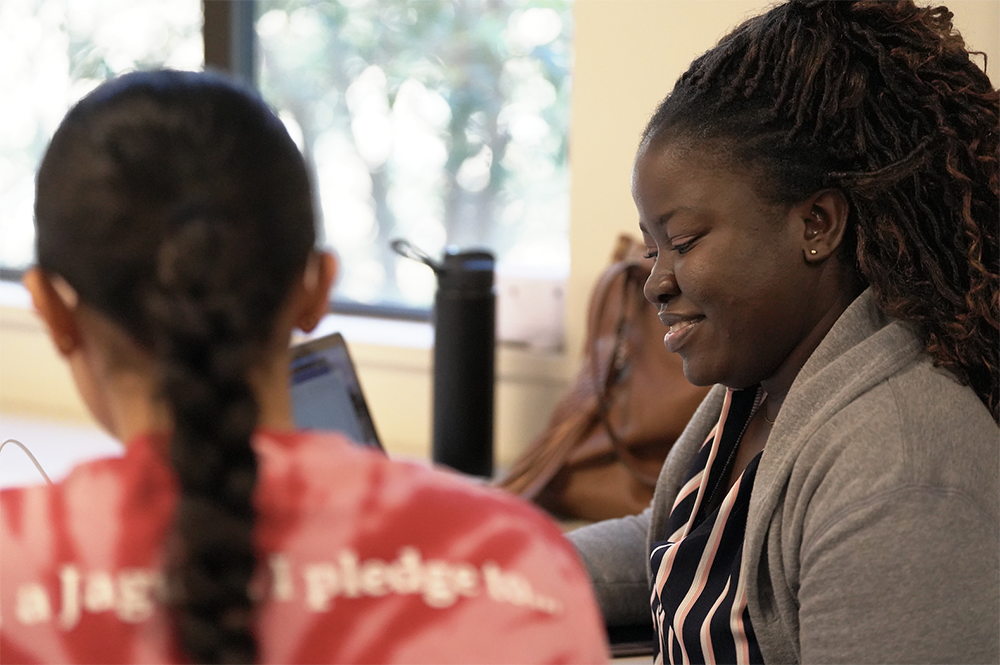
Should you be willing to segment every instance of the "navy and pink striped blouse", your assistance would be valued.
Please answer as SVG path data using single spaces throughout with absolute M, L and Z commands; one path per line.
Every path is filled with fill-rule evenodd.
M 719 421 L 701 448 L 671 510 L 666 529 L 667 539 L 654 544 L 651 556 L 653 579 L 651 607 L 659 644 L 654 663 L 763 663 L 754 633 L 747 608 L 745 580 L 741 574 L 741 560 L 750 495 L 760 456 L 754 458 L 719 504 L 716 494 L 726 492 L 725 483 L 741 437 L 765 395 L 763 389 L 727 390 Z

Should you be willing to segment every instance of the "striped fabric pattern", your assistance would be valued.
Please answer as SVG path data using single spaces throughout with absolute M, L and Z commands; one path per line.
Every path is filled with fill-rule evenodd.
M 719 421 L 704 443 L 673 505 L 666 529 L 667 539 L 654 544 L 650 563 L 654 572 L 651 601 L 654 626 L 658 634 L 658 648 L 654 663 L 763 663 L 752 627 L 746 603 L 746 591 L 741 568 L 744 535 L 751 491 L 760 456 L 755 457 L 720 503 L 713 502 L 716 492 L 725 492 L 725 481 L 742 434 L 764 396 L 763 389 L 727 390 Z

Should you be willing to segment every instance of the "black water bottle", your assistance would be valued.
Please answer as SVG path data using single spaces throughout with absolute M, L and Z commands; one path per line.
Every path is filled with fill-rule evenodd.
M 494 256 L 486 251 L 449 251 L 437 266 L 438 285 L 433 316 L 435 331 L 433 381 L 433 460 L 470 475 L 489 477 L 493 474 L 493 429 L 495 336 Z
M 438 281 L 433 317 L 435 336 L 433 360 L 433 420 L 432 457 L 435 462 L 472 475 L 490 477 L 493 473 L 493 432 L 495 331 L 494 256 L 486 251 L 459 251 L 449 247 L 440 263 L 406 240 L 398 239 L 391 242 L 392 249 L 402 256 L 422 262 L 435 270 Z

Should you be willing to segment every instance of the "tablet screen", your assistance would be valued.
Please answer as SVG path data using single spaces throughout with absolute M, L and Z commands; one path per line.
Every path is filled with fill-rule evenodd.
M 352 362 L 342 336 L 338 332 L 293 347 L 291 367 L 291 392 L 294 420 L 297 428 L 339 431 L 359 444 L 382 448 L 378 438 Z

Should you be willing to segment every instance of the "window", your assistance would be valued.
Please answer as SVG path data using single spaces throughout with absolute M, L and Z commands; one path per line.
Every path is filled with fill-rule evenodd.
M 354 305 L 425 310 L 431 305 L 435 286 L 433 273 L 417 262 L 399 257 L 390 250 L 390 240 L 403 237 L 433 256 L 450 244 L 461 248 L 484 247 L 495 252 L 502 270 L 568 274 L 569 195 L 567 161 L 572 22 L 569 1 L 531 2 L 516 0 L 423 0 L 417 3 L 400 0 L 257 0 L 255 18 L 257 78 L 264 97 L 275 106 L 314 169 L 325 237 L 340 253 L 342 268 L 335 296 L 336 308 L 349 309 Z
M 203 60 L 201 0 L 3 0 L 0 4 L 0 62 L 4 63 L 0 79 L 0 89 L 4 89 L 4 104 L 0 105 L 0 268 L 5 276 L 15 276 L 34 261 L 33 203 L 35 170 L 52 134 L 70 106 L 106 78 L 134 69 L 166 66 L 181 69 L 201 69 Z
M 9 103 L 0 108 L 0 268 L 9 277 L 33 262 L 33 176 L 50 135 L 70 105 L 106 78 L 128 70 L 161 66 L 200 70 L 204 51 L 238 47 L 231 52 L 256 53 L 255 82 L 286 124 L 314 171 L 324 241 L 338 249 L 342 268 L 334 299 L 340 311 L 378 311 L 426 316 L 435 289 L 434 274 L 423 265 L 392 253 L 390 241 L 403 237 L 433 256 L 440 256 L 446 246 L 488 248 L 499 258 L 498 271 L 563 279 L 568 273 L 569 176 L 567 165 L 572 22 L 570 0 L 263 0 L 250 3 L 207 2 L 205 13 L 229 7 L 227 30 L 210 29 L 202 42 L 202 3 L 198 0 L 6 0 L 0 3 L 0 45 Z

